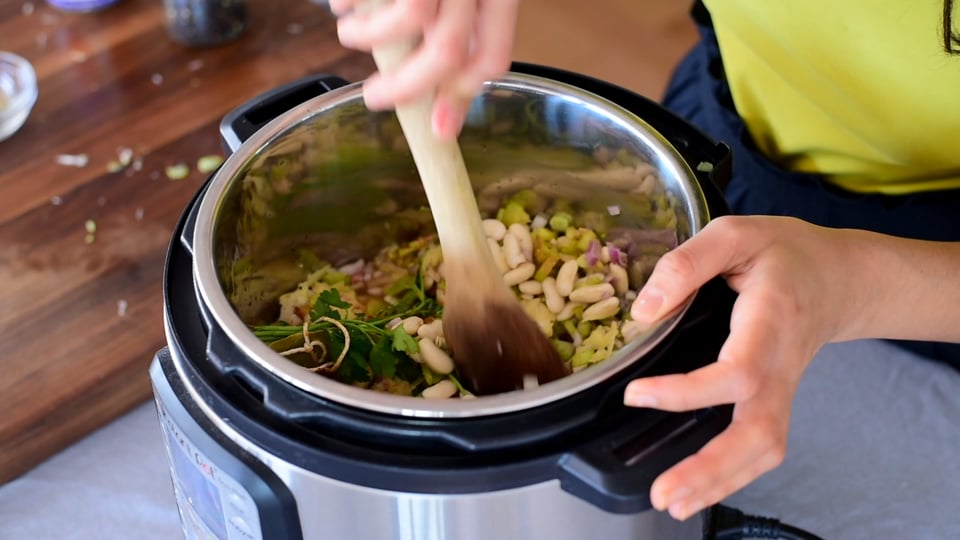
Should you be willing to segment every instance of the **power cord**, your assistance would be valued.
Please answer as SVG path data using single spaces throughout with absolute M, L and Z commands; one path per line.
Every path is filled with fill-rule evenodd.
M 757 539 L 801 540 L 823 540 L 821 537 L 775 519 L 748 515 L 737 509 L 722 505 L 715 505 L 708 511 L 704 525 L 704 540 L 734 540 Z

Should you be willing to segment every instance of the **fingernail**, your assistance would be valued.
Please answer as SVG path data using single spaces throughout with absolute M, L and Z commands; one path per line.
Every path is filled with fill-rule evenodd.
M 634 303 L 631 310 L 631 315 L 634 319 L 642 322 L 646 322 L 656 317 L 664 301 L 664 295 L 660 290 L 652 287 L 647 287 L 642 289 Z
M 465 111 L 445 101 L 441 101 L 436 104 L 435 111 L 433 117 L 432 128 L 436 136 L 446 140 L 454 139 L 460 134 L 465 117 Z
M 624 399 L 624 404 L 628 406 L 646 408 L 651 408 L 657 406 L 657 398 L 651 394 L 645 393 L 641 390 L 634 390 L 628 385 L 625 392 Z
M 669 507 L 669 512 L 676 520 L 684 521 L 697 512 L 701 510 L 703 506 L 701 502 L 697 501 L 693 501 L 689 502 L 685 502 L 675 503 Z

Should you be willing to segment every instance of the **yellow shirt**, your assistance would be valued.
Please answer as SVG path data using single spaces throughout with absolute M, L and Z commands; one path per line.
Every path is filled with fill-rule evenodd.
M 704 0 L 713 19 L 734 101 L 752 136 L 768 157 L 790 170 L 827 174 L 829 181 L 852 191 L 897 194 L 937 189 L 960 188 L 960 55 L 947 55 L 942 42 L 943 0 Z M 960 6 L 954 16 L 954 31 L 960 31 Z

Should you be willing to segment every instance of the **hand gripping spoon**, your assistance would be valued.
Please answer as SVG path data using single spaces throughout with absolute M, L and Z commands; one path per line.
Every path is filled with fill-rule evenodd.
M 494 261 L 484 233 L 477 203 L 457 141 L 444 141 L 436 137 L 431 128 L 431 116 L 434 100 L 431 96 L 396 108 L 396 113 L 418 170 L 436 226 L 444 259 L 443 265 L 446 285 L 443 319 L 444 336 L 451 350 L 459 374 L 468 388 L 478 395 L 493 394 L 522 389 L 529 378 L 534 377 L 540 385 L 567 375 L 568 371 L 555 349 L 523 308 L 504 281 Z M 402 63 L 412 52 L 414 43 L 398 43 L 374 48 L 372 52 L 378 69 L 387 74 Z M 364 7 L 373 10 L 387 2 L 382 0 L 369 0 Z

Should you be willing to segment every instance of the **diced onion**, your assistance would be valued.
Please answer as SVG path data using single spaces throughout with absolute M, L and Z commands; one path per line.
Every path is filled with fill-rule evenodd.
M 533 219 L 531 223 L 531 229 L 534 230 L 540 229 L 544 227 L 548 224 L 548 218 L 542 214 L 537 214 Z

